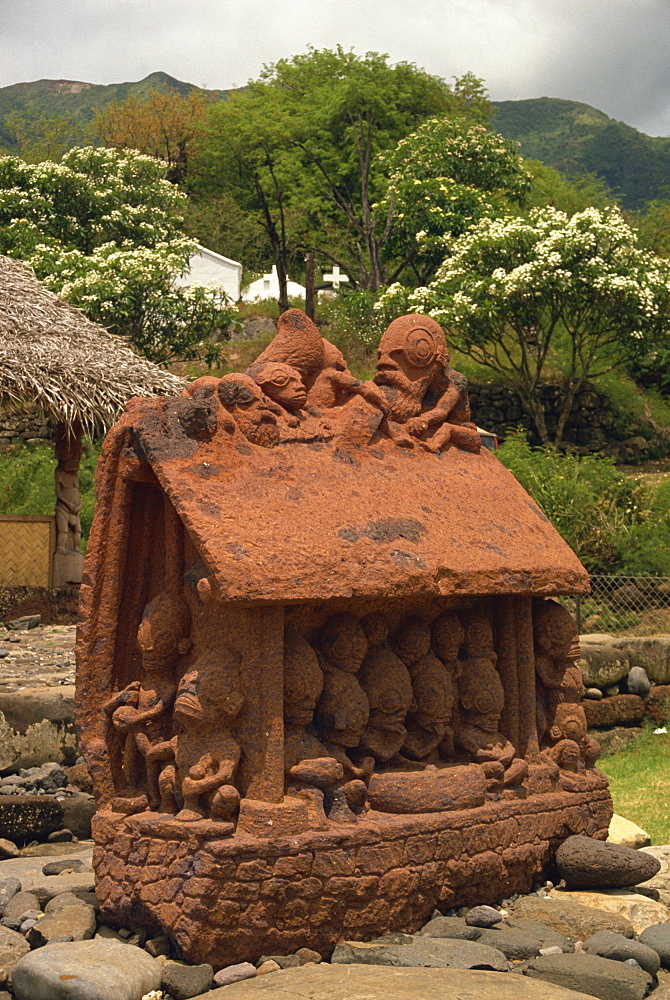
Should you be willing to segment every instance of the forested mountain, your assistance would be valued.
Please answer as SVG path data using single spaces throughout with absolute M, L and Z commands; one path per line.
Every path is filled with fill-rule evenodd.
M 11 85 L 0 89 L 0 147 L 12 152 L 17 152 L 13 126 L 20 122 L 22 126 L 29 127 L 31 122 L 41 123 L 46 120 L 61 119 L 71 124 L 72 144 L 81 144 L 90 141 L 88 129 L 93 118 L 110 102 L 120 102 L 132 96 L 142 99 L 154 91 L 176 90 L 184 96 L 193 91 L 212 99 L 224 97 L 227 91 L 204 90 L 191 84 L 180 81 L 162 72 L 154 72 L 141 81 L 106 85 L 97 85 L 79 81 L 55 80 L 45 80 Z
M 542 161 L 570 177 L 591 173 L 601 178 L 616 194 L 624 208 L 638 208 L 650 200 L 670 197 L 670 138 L 650 137 L 586 104 L 555 98 L 543 98 L 492 103 L 495 110 L 492 126 L 505 137 L 518 140 L 523 155 Z M 194 91 L 213 101 L 225 97 L 228 91 L 202 89 L 158 71 L 137 82 L 97 85 L 79 81 L 43 80 L 0 88 L 0 148 L 17 152 L 16 133 L 30 131 L 31 123 L 43 129 L 45 122 L 60 121 L 69 127 L 65 146 L 94 142 L 90 129 L 91 120 L 110 102 L 120 102 L 132 96 L 142 99 L 152 91 L 174 89 L 184 96 Z
M 554 98 L 544 98 L 494 103 L 493 127 L 504 136 L 519 141 L 523 155 L 537 159 L 569 176 L 590 173 L 596 174 L 616 193 L 625 208 L 638 208 L 647 201 L 670 196 L 670 138 L 650 137 L 586 104 Z

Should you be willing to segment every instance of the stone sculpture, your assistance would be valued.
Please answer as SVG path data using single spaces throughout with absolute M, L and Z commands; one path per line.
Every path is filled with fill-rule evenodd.
M 612 807 L 577 698 L 575 625 L 552 595 L 586 592 L 587 574 L 529 497 L 480 442 L 470 416 L 466 380 L 451 368 L 444 333 L 432 318 L 413 314 L 394 321 L 381 339 L 374 383 L 355 379 L 339 352 L 300 310 L 288 310 L 279 319 L 277 335 L 246 372 L 198 379 L 177 399 L 133 400 L 105 442 L 97 479 L 98 506 L 88 548 L 77 649 L 80 745 L 92 772 L 99 808 L 93 823 L 98 896 L 106 922 L 169 934 L 184 957 L 217 966 L 310 946 L 326 954 L 343 932 L 362 938 L 419 928 L 434 908 L 489 901 L 530 887 L 549 865 L 557 844 L 571 832 L 605 837 Z

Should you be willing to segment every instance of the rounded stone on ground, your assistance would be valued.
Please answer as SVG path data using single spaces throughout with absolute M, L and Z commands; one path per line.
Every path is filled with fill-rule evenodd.
M 653 976 L 658 973 L 661 963 L 658 953 L 652 948 L 639 941 L 632 940 L 610 931 L 599 931 L 584 942 L 584 950 L 587 954 L 591 954 L 621 962 L 633 959 L 640 967 Z
M 660 870 L 661 864 L 657 859 L 628 847 L 581 836 L 571 836 L 560 845 L 556 854 L 556 864 L 561 877 L 565 880 L 568 887 L 578 888 L 623 887 L 634 886 L 651 878 Z
M 637 666 L 633 666 L 626 677 L 626 684 L 628 692 L 644 698 L 649 692 L 651 688 L 651 684 L 646 671 L 643 667 Z
M 21 891 L 21 881 L 15 877 L 10 877 L 0 880 L 0 914 L 4 914 L 4 909 L 7 904 L 17 893 Z
M 614 813 L 609 826 L 607 842 L 625 846 L 636 850 L 651 844 L 651 839 L 648 833 L 631 821 Z
M 69 938 L 76 942 L 85 941 L 93 937 L 96 929 L 96 921 L 94 911 L 85 904 L 79 904 L 64 907 L 56 912 L 49 915 L 45 915 L 32 926 L 28 933 L 28 940 L 32 948 L 39 948 L 57 939 Z
M 134 951 L 130 962 L 127 948 L 117 942 L 98 939 L 78 942 L 54 943 L 24 955 L 16 965 L 12 979 L 16 1000 L 81 1000 L 86 997 L 94 997 L 98 1000 L 136 1000 L 152 990 L 160 989 L 161 968 L 158 962 L 141 949 Z
M 41 910 L 38 896 L 31 892 L 21 891 L 14 895 L 4 908 L 3 915 L 4 918 L 17 919 L 21 918 L 24 913 L 29 910 Z
M 209 990 L 213 979 L 213 968 L 210 964 L 190 965 L 168 959 L 162 965 L 162 989 L 175 1000 L 191 1000 L 191 998 L 199 996 Z
M 61 843 L 72 842 L 73 838 L 73 833 L 68 829 L 60 829 L 49 834 L 47 840 L 51 843 Z
M 152 957 L 157 958 L 160 956 L 169 956 L 171 948 L 171 944 L 167 935 L 160 935 L 145 942 L 145 949 Z
M 602 700 L 603 696 L 603 692 L 598 688 L 594 687 L 590 687 L 586 689 L 584 697 L 591 700 Z
M 297 967 L 301 964 L 298 954 L 292 954 L 288 955 L 262 955 L 256 963 L 256 968 L 265 961 L 270 960 L 274 961 L 283 969 L 288 968 Z
M 245 962 L 223 968 L 216 973 L 213 978 L 213 982 L 220 987 L 230 985 L 244 980 L 253 978 L 257 976 L 257 970 L 250 962 Z
M 615 912 L 609 912 L 598 908 L 592 897 L 599 894 L 564 894 L 553 890 L 550 898 L 530 897 L 522 897 L 516 901 L 514 908 L 514 917 L 525 919 L 541 923 L 566 936 L 583 940 L 602 929 L 613 930 L 631 939 L 635 933 L 632 923 L 626 918 Z M 590 898 L 580 902 L 575 899 L 577 895 L 586 895 Z
M 613 930 L 627 937 L 642 933 L 649 926 L 655 924 L 670 924 L 670 909 L 662 903 L 657 901 L 634 889 L 604 889 L 600 891 L 590 891 L 556 892 L 551 894 L 552 903 L 568 898 L 576 903 L 592 908 L 603 916 L 624 920 L 624 925 L 632 929 L 632 933 L 612 924 L 603 924 L 582 935 L 585 939 L 597 930 L 604 929 Z
M 539 953 L 540 956 L 562 954 L 563 950 L 557 946 L 550 946 L 545 948 L 540 948 Z
M 77 858 L 71 858 L 47 862 L 42 868 L 42 873 L 46 876 L 50 876 L 59 875 L 66 872 L 81 873 L 87 868 L 82 860 Z
M 278 964 L 278 963 L 272 960 L 267 960 L 257 967 L 257 975 L 260 976 L 271 973 L 279 971 L 281 967 Z
M 299 959 L 300 965 L 304 965 L 308 963 L 312 963 L 319 964 L 322 960 L 322 955 L 318 952 L 312 949 L 304 947 L 297 950 L 296 953 Z
M 639 942 L 653 949 L 659 956 L 661 963 L 664 968 L 670 968 L 670 925 L 666 924 L 657 924 L 648 926 L 639 936 Z
M 593 955 L 581 954 L 544 955 L 526 962 L 522 971 L 525 976 L 550 982 L 602 1000 L 644 1000 L 652 983 L 652 976 L 640 969 L 636 969 L 619 962 Z
M 19 857 L 20 855 L 20 850 L 14 842 L 8 839 L 0 838 L 0 860 Z
M 2 926 L 0 926 L 0 966 L 5 972 L 7 977 L 11 976 L 13 970 L 18 961 L 30 950 L 29 945 L 25 938 L 18 932 Z
M 498 910 L 486 905 L 480 905 L 474 907 L 469 910 L 465 917 L 465 923 L 470 926 L 485 928 L 490 928 L 501 922 L 503 918 Z

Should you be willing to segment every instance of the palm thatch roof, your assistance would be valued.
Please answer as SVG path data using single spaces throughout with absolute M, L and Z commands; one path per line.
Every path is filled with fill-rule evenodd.
M 134 353 L 124 340 L 91 321 L 78 309 L 64 302 L 40 283 L 31 269 L 21 262 L 0 255 L 0 406 L 16 411 L 39 409 L 53 422 L 71 425 L 78 419 L 87 433 L 105 431 L 117 419 L 126 402 L 134 396 L 175 395 L 183 389 L 187 382 Z

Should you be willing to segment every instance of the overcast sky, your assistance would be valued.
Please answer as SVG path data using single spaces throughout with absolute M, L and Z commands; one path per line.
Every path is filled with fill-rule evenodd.
M 159 69 L 181 80 L 209 88 L 237 87 L 256 77 L 264 64 L 305 51 L 308 45 L 329 49 L 338 43 L 362 55 L 366 51 L 387 52 L 392 61 L 409 61 L 448 79 L 469 70 L 484 78 L 494 100 L 550 96 L 585 102 L 651 135 L 670 135 L 670 0 L 9 0 L 0 0 L 0 86 L 45 78 L 107 83 L 139 80 Z

